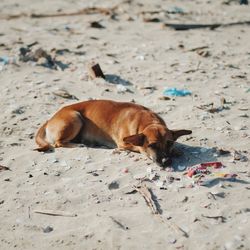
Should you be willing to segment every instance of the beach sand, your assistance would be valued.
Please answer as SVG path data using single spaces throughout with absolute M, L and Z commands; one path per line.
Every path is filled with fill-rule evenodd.
M 179 31 L 166 27 L 163 23 L 229 23 L 249 20 L 250 5 L 239 5 L 238 1 L 189 1 L 148 1 L 75 1 L 62 1 L 2 0 L 0 4 L 0 108 L 0 165 L 7 167 L 11 170 L 0 170 L 0 249 L 200 249 L 250 249 L 249 188 L 250 126 L 249 122 L 250 96 L 249 68 L 250 64 L 250 29 L 248 25 L 223 26 L 216 29 L 194 29 Z M 173 169 L 162 170 L 143 155 L 102 148 L 59 148 L 50 153 L 40 153 L 32 150 L 36 147 L 34 137 L 38 128 L 62 106 L 77 102 L 74 98 L 68 99 L 58 96 L 62 88 L 81 101 L 92 99 L 110 99 L 120 101 L 133 101 L 154 110 L 164 119 L 170 129 L 192 129 L 193 135 L 179 138 L 177 147 L 184 153 L 173 160 Z M 212 161 L 221 161 L 225 167 L 214 171 L 238 175 L 230 180 L 218 178 L 208 186 L 199 185 L 179 170 L 192 165 Z M 53 68 L 43 67 L 44 58 L 37 61 L 21 61 L 19 50 L 28 46 L 32 52 L 40 47 L 57 60 Z M 133 188 L 141 183 L 150 189 L 160 214 L 153 214 L 142 195 Z M 87 7 L 99 7 L 108 8 L 110 12 L 88 13 L 75 15 L 37 18 L 34 14 L 74 13 Z M 99 63 L 107 79 L 88 79 L 87 66 L 91 61 Z M 165 88 L 188 89 L 192 95 L 161 100 Z M 50 211 L 61 216 L 39 213 Z M 222 156 L 220 149 L 231 152 Z M 153 18 L 156 22 L 144 22 Z

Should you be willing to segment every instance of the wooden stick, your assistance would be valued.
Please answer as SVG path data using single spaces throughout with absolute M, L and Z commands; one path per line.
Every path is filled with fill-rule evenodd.
M 153 198 L 152 199 L 152 194 L 146 185 L 145 184 L 141 187 L 138 187 L 134 186 L 135 190 L 139 192 L 143 197 L 145 199 L 146 203 L 150 208 L 153 214 L 157 216 L 157 217 L 162 223 L 166 224 L 172 228 L 178 233 L 181 233 L 181 235 L 187 238 L 189 237 L 188 233 L 186 232 L 176 224 L 172 222 L 164 220 Z
M 117 224 L 120 228 L 124 230 L 128 230 L 129 228 L 126 226 L 125 226 L 120 222 L 111 216 L 109 216 L 112 220 L 113 222 Z
M 76 217 L 78 215 L 76 214 L 72 214 L 62 211 L 46 210 L 35 210 L 34 213 L 42 214 L 46 215 L 55 216 L 72 217 Z
M 160 212 L 155 202 L 152 198 L 152 194 L 149 190 L 145 184 L 144 185 L 138 188 L 139 187 L 134 186 L 135 189 L 142 195 L 146 202 L 146 203 L 150 208 L 153 214 L 160 214 Z
M 93 79 L 101 77 L 101 78 L 105 79 L 105 75 L 104 75 L 102 70 L 99 64 L 97 63 L 91 62 L 93 63 L 89 63 L 87 67 L 88 71 L 88 76 L 89 74 L 90 79 Z
M 173 29 L 181 31 L 182 30 L 196 29 L 211 28 L 209 29 L 213 30 L 219 27 L 227 27 L 231 26 L 242 25 L 246 24 L 249 25 L 250 23 L 250 21 L 242 21 L 238 22 L 229 23 L 221 24 L 223 23 L 207 24 L 180 24 L 168 23 L 164 23 L 164 26 L 167 27 L 173 28 Z
M 109 15 L 113 13 L 118 7 L 119 6 L 115 6 L 111 8 L 92 7 L 82 9 L 78 11 L 67 13 L 61 13 L 43 14 L 31 14 L 23 13 L 15 15 L 10 15 L 4 18 L 9 20 L 12 19 L 16 19 L 22 17 L 41 18 L 57 17 L 72 16 L 82 15 L 87 14 L 85 15 L 94 14 L 100 14 Z

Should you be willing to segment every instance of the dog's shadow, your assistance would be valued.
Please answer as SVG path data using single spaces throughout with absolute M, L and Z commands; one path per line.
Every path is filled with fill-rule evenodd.
M 188 166 L 192 166 L 198 164 L 206 162 L 213 162 L 218 161 L 217 152 L 216 148 L 210 148 L 195 146 L 196 147 L 185 145 L 180 143 L 176 143 L 175 146 L 176 149 L 181 152 L 181 156 L 175 157 L 174 156 L 172 166 L 176 172 L 184 172 Z M 226 178 L 216 177 L 205 186 L 209 187 L 213 187 L 221 182 L 235 182 L 243 184 L 250 184 L 250 182 L 246 181 L 236 178 Z M 221 172 L 227 172 L 225 170 Z M 229 155 L 225 155 L 224 157 L 225 157 Z
M 217 161 L 216 150 L 216 148 L 210 148 L 195 146 L 190 146 L 183 144 L 179 143 L 175 143 L 175 144 L 174 148 L 181 153 L 181 155 L 177 157 L 174 156 L 172 166 L 173 164 L 173 168 L 177 171 L 180 171 L 178 167 L 179 166 L 190 166 L 198 164 L 204 162 L 212 162 Z
M 105 74 L 105 79 L 108 83 L 115 84 L 120 84 L 126 86 L 130 86 L 133 84 L 129 81 L 124 79 L 117 75 L 113 74 Z

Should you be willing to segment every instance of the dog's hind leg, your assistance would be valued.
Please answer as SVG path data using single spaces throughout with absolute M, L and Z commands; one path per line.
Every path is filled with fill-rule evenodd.
M 84 124 L 83 125 L 83 120 L 81 116 L 77 111 L 67 110 L 63 110 L 63 112 L 60 112 L 54 116 L 51 120 L 50 119 L 46 128 L 46 137 L 49 142 L 54 146 L 52 147 L 73 147 L 76 145 L 70 142 L 80 133 L 80 132 Z

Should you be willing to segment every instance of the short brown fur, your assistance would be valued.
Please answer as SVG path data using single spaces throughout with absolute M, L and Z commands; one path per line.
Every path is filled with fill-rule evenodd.
M 85 143 L 103 145 L 147 154 L 151 158 L 159 164 L 164 165 L 169 157 L 170 148 L 175 140 L 180 136 L 190 134 L 191 130 L 169 130 L 162 118 L 152 111 L 147 108 L 137 104 L 124 102 L 117 102 L 109 100 L 91 100 L 70 105 L 62 108 L 50 119 L 43 124 L 36 134 L 36 143 L 40 146 L 35 150 L 42 151 L 46 151 L 52 147 L 68 147 L 75 146 L 73 143 L 74 139 L 80 138 L 80 142 Z

